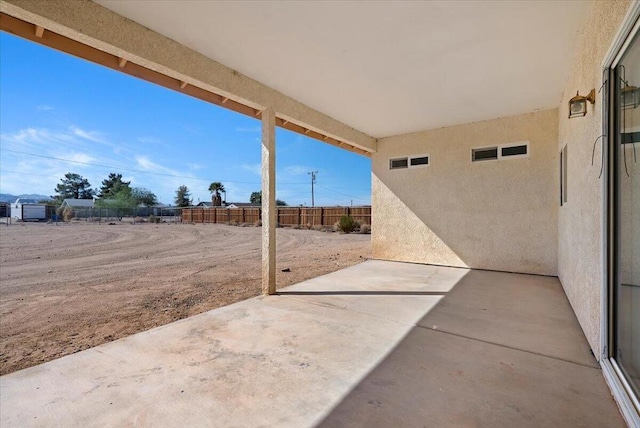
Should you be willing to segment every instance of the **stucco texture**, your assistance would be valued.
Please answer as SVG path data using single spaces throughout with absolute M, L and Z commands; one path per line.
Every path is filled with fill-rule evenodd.
M 595 105 L 588 104 L 588 113 L 585 117 L 568 119 L 568 101 L 579 90 L 583 96 L 592 89 L 598 90 L 602 84 L 602 63 L 629 7 L 628 0 L 616 1 L 596 1 L 592 4 L 577 44 L 564 94 L 559 111 L 559 134 L 557 152 L 567 145 L 568 151 L 567 175 L 568 179 L 568 201 L 558 211 L 558 274 L 565 291 L 594 353 L 599 360 L 601 352 L 600 339 L 601 307 L 601 297 L 603 282 L 602 250 L 603 246 L 602 228 L 603 196 L 603 178 L 599 178 L 601 158 L 598 145 L 594 166 L 590 166 L 594 141 L 603 133 L 602 122 L 602 97 L 598 96 Z
M 373 179 L 372 190 L 373 217 L 372 222 L 372 248 L 374 258 L 390 260 L 548 275 L 557 275 L 558 156 L 557 152 L 558 110 L 544 111 L 387 138 L 378 141 L 378 152 L 372 156 Z M 471 148 L 522 142 L 529 141 L 530 156 L 526 158 L 477 162 L 471 163 Z M 429 153 L 430 163 L 429 167 L 389 170 L 389 158 Z

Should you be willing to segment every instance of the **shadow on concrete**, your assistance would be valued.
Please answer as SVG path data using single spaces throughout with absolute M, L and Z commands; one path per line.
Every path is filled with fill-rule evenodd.
M 487 427 L 517 426 L 522 427 L 561 426 L 610 427 L 625 426 L 557 278 L 483 271 L 471 271 L 424 316 L 377 366 L 342 399 L 318 425 L 324 427 L 448 427 L 452 426 Z

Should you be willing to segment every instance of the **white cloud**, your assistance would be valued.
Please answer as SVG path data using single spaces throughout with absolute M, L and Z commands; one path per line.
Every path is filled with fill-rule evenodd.
M 309 173 L 311 171 L 315 171 L 314 169 L 307 166 L 301 165 L 292 165 L 284 168 L 283 172 L 291 176 L 296 176 L 305 175 Z
M 73 153 L 73 154 L 66 156 L 63 157 L 63 158 L 73 162 L 79 163 L 81 164 L 94 162 L 96 159 L 93 157 L 85 153 Z
M 257 163 L 259 164 L 245 164 L 241 165 L 241 168 L 254 174 L 260 177 L 261 177 L 261 164 Z
M 257 126 L 255 127 L 239 127 L 235 128 L 235 132 L 244 133 L 258 133 L 262 131 L 262 130 L 261 126 Z
M 154 162 L 146 156 L 137 155 L 139 156 L 134 156 L 138 166 L 139 167 L 146 171 L 157 173 L 167 174 L 172 175 L 181 175 L 180 173 L 174 170 Z
M 71 126 L 70 131 L 76 136 L 89 141 L 105 144 L 106 142 L 102 136 L 102 134 L 95 131 L 86 131 L 76 126 Z
M 199 170 L 205 168 L 205 166 L 201 164 L 195 163 L 187 163 L 187 166 L 192 170 Z
M 45 111 L 49 111 L 54 109 L 54 107 L 49 105 L 43 104 L 44 105 L 40 105 L 36 106 L 37 110 Z

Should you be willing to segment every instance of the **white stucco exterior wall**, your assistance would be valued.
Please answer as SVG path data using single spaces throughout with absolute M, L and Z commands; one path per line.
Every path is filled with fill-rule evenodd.
M 378 141 L 378 152 L 372 156 L 372 202 L 373 206 L 372 235 L 373 257 L 380 259 L 549 275 L 557 275 L 558 156 L 557 152 L 558 110 L 554 109 L 387 138 Z M 529 158 L 493 161 L 471 162 L 471 148 L 522 142 L 529 141 Z M 389 170 L 389 158 L 429 153 L 430 163 L 429 167 Z
M 598 96 L 595 105 L 588 104 L 589 112 L 584 118 L 568 119 L 568 101 L 579 90 L 582 95 L 594 88 L 598 90 L 602 84 L 602 62 L 629 7 L 628 0 L 615 1 L 596 1 L 592 4 L 577 44 L 564 94 L 559 111 L 559 126 L 558 153 L 566 144 L 568 148 L 568 202 L 558 211 L 558 272 L 565 291 L 596 357 L 600 358 L 601 295 L 603 280 L 602 251 L 603 178 L 598 178 L 600 167 L 600 144 L 597 148 L 595 166 L 591 166 L 592 149 L 595 139 L 602 134 L 602 96 Z

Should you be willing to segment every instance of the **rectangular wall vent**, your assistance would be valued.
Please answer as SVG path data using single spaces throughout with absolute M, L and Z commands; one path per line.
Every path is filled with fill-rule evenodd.
M 472 149 L 472 162 L 491 160 L 498 160 L 498 147 L 490 147 L 488 148 L 482 148 Z
M 410 159 L 410 167 L 423 167 L 428 166 L 430 162 L 430 158 L 429 155 L 415 155 L 417 156 L 412 156 Z
M 528 155 L 528 144 L 518 144 L 520 145 L 501 146 L 501 157 L 512 157 L 517 156 L 524 157 Z
M 529 141 L 501 145 L 492 147 L 476 148 L 472 148 L 472 162 L 492 160 L 514 159 L 521 158 L 525 158 L 529 157 Z
M 403 169 L 408 168 L 409 163 L 407 157 L 403 157 L 405 158 L 400 158 L 390 159 L 389 162 L 389 168 L 393 170 L 394 169 Z

